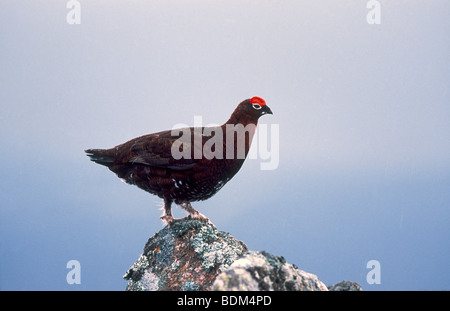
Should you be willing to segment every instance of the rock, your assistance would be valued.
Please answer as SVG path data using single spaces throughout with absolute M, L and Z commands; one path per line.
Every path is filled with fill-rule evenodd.
M 124 278 L 129 281 L 126 289 L 139 291 L 154 290 L 209 290 L 215 278 L 247 250 L 247 246 L 233 237 L 228 233 L 218 231 L 216 227 L 201 220 L 189 219 L 175 220 L 171 225 L 164 228 L 149 239 L 144 248 L 144 252 L 132 267 L 125 273 Z
M 193 291 L 220 290 L 238 290 L 255 291 L 266 290 L 285 291 L 327 291 L 328 289 L 315 275 L 298 269 L 295 265 L 287 263 L 283 257 L 276 256 L 263 251 L 248 251 L 247 246 L 233 237 L 229 233 L 218 231 L 216 227 L 210 223 L 200 220 L 187 218 L 180 220 L 176 220 L 169 226 L 165 227 L 148 240 L 140 257 L 125 274 L 124 278 L 129 281 L 126 290 L 133 291 L 153 291 L 160 290 Z M 330 290 L 347 290 L 361 288 L 358 284 L 350 282 L 346 283 L 341 283 L 329 287 Z
M 280 291 L 328 291 L 327 287 L 318 279 L 316 275 L 300 270 L 294 265 L 287 263 L 285 259 L 265 252 L 249 251 L 242 257 L 237 260 L 225 271 L 220 274 L 215 281 L 212 288 L 214 290 L 222 290 L 226 291 L 230 290 L 247 291 L 267 291 L 271 290 Z
M 362 291 L 362 290 L 361 286 L 357 283 L 356 282 L 346 281 L 344 280 L 336 284 L 329 286 L 328 285 L 328 290 L 331 291 Z

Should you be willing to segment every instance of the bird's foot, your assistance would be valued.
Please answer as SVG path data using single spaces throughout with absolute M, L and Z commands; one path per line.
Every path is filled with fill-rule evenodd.
M 190 214 L 185 218 L 190 219 L 195 219 L 203 221 L 209 224 L 212 224 L 210 220 L 208 219 L 210 218 L 208 218 L 202 214 L 198 212 L 196 213 Z
M 210 225 L 213 225 L 211 221 L 205 216 L 192 207 L 192 205 L 188 202 L 184 202 L 180 204 L 181 207 L 188 212 L 188 216 L 184 218 L 174 218 L 172 215 L 170 206 L 171 202 L 165 200 L 164 202 L 163 209 L 163 214 L 160 218 L 163 222 L 164 224 L 169 226 L 176 221 L 180 220 L 184 220 L 193 219 L 200 220 Z
M 171 207 L 172 201 L 168 200 L 169 199 L 164 199 L 162 208 L 163 212 L 162 216 L 160 218 L 163 222 L 164 224 L 170 226 L 176 219 L 172 215 Z
M 207 223 L 208 224 L 213 225 L 212 223 L 207 217 L 200 213 L 196 214 L 190 214 L 187 216 L 183 218 L 175 218 L 172 216 L 168 215 L 164 215 L 160 217 L 164 224 L 170 227 L 175 221 L 189 220 L 194 219 L 203 221 Z
M 185 218 L 190 219 L 195 219 L 203 221 L 211 225 L 212 225 L 212 222 L 205 216 L 192 207 L 192 205 L 188 202 L 186 202 L 179 205 L 189 213 L 189 215 Z
M 164 224 L 169 225 L 173 223 L 176 219 L 171 215 L 164 215 L 159 218 L 163 221 Z

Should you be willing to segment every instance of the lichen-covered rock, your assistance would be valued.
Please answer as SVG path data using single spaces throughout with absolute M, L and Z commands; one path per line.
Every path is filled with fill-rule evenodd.
M 210 223 L 200 220 L 187 218 L 180 220 L 176 220 L 169 226 L 165 227 L 148 240 L 142 254 L 130 269 L 125 273 L 124 278 L 129 280 L 126 290 L 135 291 L 178 290 L 185 291 L 219 290 L 264 291 L 272 290 L 277 291 L 315 291 L 338 290 L 362 290 L 357 283 L 346 281 L 341 282 L 328 288 L 313 274 L 298 269 L 295 265 L 287 263 L 283 257 L 275 256 L 266 252 L 248 251 L 247 246 L 242 242 L 237 240 L 228 233 L 219 231 Z
M 228 290 L 251 291 L 271 290 L 280 291 L 328 291 L 327 287 L 318 279 L 316 275 L 300 270 L 294 265 L 287 263 L 283 257 L 275 256 L 265 252 L 249 251 L 242 257 L 237 260 L 216 278 L 212 287 L 213 290 Z
M 356 282 L 346 281 L 344 280 L 336 284 L 329 286 L 328 285 L 328 290 L 331 291 L 362 291 L 362 290 L 361 286 L 357 283 Z
M 175 220 L 171 225 L 164 228 L 149 239 L 144 248 L 144 252 L 136 262 L 125 274 L 124 278 L 129 281 L 126 289 L 139 291 L 152 290 L 209 290 L 215 278 L 229 266 L 247 250 L 247 246 L 242 242 L 237 240 L 228 233 L 218 231 L 216 227 L 209 223 L 200 220 L 190 219 Z

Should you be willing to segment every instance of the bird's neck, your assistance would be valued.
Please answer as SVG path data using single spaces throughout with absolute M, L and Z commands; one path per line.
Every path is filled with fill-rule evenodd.
M 247 157 L 257 125 L 258 121 L 247 112 L 240 105 L 234 111 L 226 123 L 221 126 L 224 134 L 224 147 L 226 152 L 234 154 L 232 158 L 242 160 L 235 163 L 243 162 L 243 160 Z M 229 153 L 227 157 L 229 159 Z
M 256 129 L 256 122 L 238 122 L 241 120 L 235 120 L 231 117 L 230 120 L 222 126 L 222 128 L 224 135 L 224 153 L 228 159 L 238 159 L 243 161 L 247 157 Z
M 228 120 L 224 125 L 225 127 L 227 124 L 232 125 L 242 124 L 244 127 L 250 124 L 257 125 L 258 120 L 253 118 L 239 107 L 237 107 Z

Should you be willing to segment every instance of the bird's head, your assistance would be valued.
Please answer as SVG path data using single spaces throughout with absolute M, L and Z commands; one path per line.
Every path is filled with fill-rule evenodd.
M 242 124 L 244 125 L 252 123 L 253 124 L 257 124 L 259 118 L 266 114 L 273 114 L 271 110 L 267 105 L 264 99 L 257 96 L 252 97 L 252 98 L 245 100 L 239 104 L 233 113 L 230 118 L 225 124 Z
M 273 114 L 271 110 L 266 104 L 265 100 L 263 98 L 256 96 L 255 96 L 250 99 L 249 98 L 250 107 L 246 108 L 252 111 L 252 115 L 259 117 L 265 114 Z

